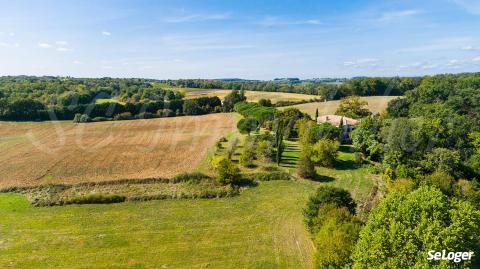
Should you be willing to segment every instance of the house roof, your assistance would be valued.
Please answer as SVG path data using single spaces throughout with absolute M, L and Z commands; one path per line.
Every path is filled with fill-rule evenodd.
M 336 115 L 322 115 L 324 116 L 320 116 L 317 118 L 317 122 L 318 124 L 325 123 L 329 123 L 335 126 L 340 126 L 341 121 L 343 120 L 343 125 L 355 125 L 359 123 L 359 121 L 354 119 L 342 116 Z

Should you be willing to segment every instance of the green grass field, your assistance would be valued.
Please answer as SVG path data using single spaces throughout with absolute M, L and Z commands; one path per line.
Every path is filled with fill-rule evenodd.
M 313 248 L 302 222 L 301 210 L 310 192 L 314 190 L 317 183 L 311 182 L 277 181 L 262 183 L 258 186 L 247 190 L 237 197 L 205 200 L 174 200 L 139 202 L 129 202 L 118 204 L 51 207 L 34 208 L 29 206 L 25 198 L 15 194 L 0 194 L 0 268 L 12 267 L 17 268 L 310 268 Z
M 111 103 L 118 103 L 124 105 L 127 103 L 123 102 L 122 102 L 115 99 L 111 99 L 103 98 L 105 99 L 99 98 L 101 99 L 96 99 L 95 102 L 96 104 Z

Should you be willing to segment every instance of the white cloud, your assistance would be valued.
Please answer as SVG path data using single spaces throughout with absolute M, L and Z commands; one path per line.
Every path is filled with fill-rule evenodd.
M 58 47 L 56 50 L 60 52 L 66 52 L 74 50 L 73 49 L 62 47 Z
M 474 41 L 471 37 L 462 37 L 460 38 L 450 38 L 435 40 L 429 44 L 413 47 L 400 49 L 395 52 L 399 53 L 422 52 L 435 51 L 444 50 L 473 49 L 474 47 L 468 45 Z
M 480 56 L 479 56 L 477 57 L 476 57 L 473 59 L 471 60 L 474 62 L 480 62 Z
M 62 46 L 66 46 L 68 43 L 69 42 L 63 41 L 56 41 L 55 43 L 58 45 Z
M 270 16 L 266 16 L 263 20 L 257 23 L 264 26 L 280 26 L 301 25 L 320 25 L 321 23 L 320 21 L 316 19 L 300 20 L 289 20 L 283 19 L 279 17 Z
M 9 48 L 18 48 L 20 45 L 17 43 L 12 43 L 0 42 L 0 47 Z
M 480 2 L 477 0 L 452 0 L 454 3 L 458 5 L 465 10 L 470 13 L 476 15 L 480 15 Z
M 53 47 L 49 44 L 47 43 L 38 43 L 38 46 L 41 48 L 48 49 Z
M 437 64 L 427 64 L 425 65 L 424 65 L 420 68 L 425 69 L 434 69 L 440 66 Z
M 421 11 L 419 10 L 403 10 L 401 11 L 387 12 L 382 15 L 379 20 L 380 21 L 389 21 L 402 18 L 415 16 L 421 14 Z
M 344 66 L 351 67 L 359 68 L 362 67 L 374 67 L 378 66 L 379 60 L 374 58 L 363 58 L 361 59 L 353 60 L 349 61 L 345 61 L 343 64 Z
M 469 45 L 467 46 L 465 46 L 461 48 L 462 50 L 471 51 L 476 51 L 480 50 L 480 47 L 476 47 Z
M 101 34 L 105 36 L 111 36 L 111 32 L 106 31 L 102 31 Z
M 219 14 L 196 14 L 179 16 L 173 17 L 169 17 L 164 19 L 164 22 L 171 23 L 183 23 L 192 22 L 209 21 L 213 21 L 224 20 L 229 19 L 231 14 L 229 13 L 223 13 Z
M 76 65 L 81 64 L 81 62 L 77 60 L 74 60 L 72 63 Z

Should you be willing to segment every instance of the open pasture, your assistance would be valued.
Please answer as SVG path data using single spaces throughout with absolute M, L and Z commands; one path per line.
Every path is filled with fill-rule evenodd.
M 192 171 L 199 165 L 208 149 L 222 136 L 235 130 L 235 120 L 228 114 L 212 114 L 207 116 L 182 117 L 127 121 L 117 121 L 81 124 L 76 124 L 69 122 L 0 122 L 0 188 L 16 186 L 31 186 L 49 183 L 73 183 L 89 181 L 103 181 L 121 179 L 137 179 L 153 177 L 171 177 L 179 173 Z

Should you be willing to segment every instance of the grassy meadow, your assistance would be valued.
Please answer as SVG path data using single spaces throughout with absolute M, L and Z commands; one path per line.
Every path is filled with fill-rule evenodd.
M 319 111 L 319 115 L 326 115 L 335 114 L 336 111 L 340 103 L 340 100 L 334 100 L 336 101 L 318 102 L 308 103 L 290 106 L 279 108 L 280 110 L 292 107 L 300 110 L 305 113 L 309 114 L 310 116 L 315 117 L 316 109 Z M 368 108 L 371 112 L 376 113 L 381 113 L 385 111 L 388 105 L 388 102 L 394 99 L 398 98 L 398 96 L 372 96 L 368 97 L 360 97 L 360 99 L 368 103 Z
M 315 188 L 316 182 L 273 181 L 261 183 L 257 187 L 248 189 L 238 196 L 230 198 L 189 200 L 171 200 L 140 202 L 129 202 L 105 205 L 76 205 L 57 207 L 44 207 L 36 208 L 29 206 L 25 198 L 16 194 L 0 194 L 0 225 L 1 229 L 0 250 L 0 268 L 27 268 L 311 268 L 313 247 L 302 221 L 301 210 L 308 196 Z

